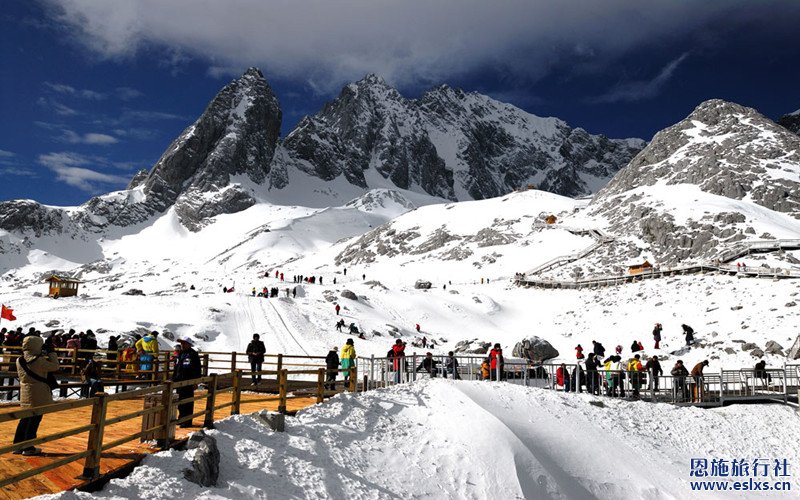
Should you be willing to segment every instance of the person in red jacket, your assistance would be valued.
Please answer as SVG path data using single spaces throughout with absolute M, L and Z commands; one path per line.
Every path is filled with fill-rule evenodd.
M 405 354 L 404 352 L 405 346 L 401 339 L 397 339 L 394 346 L 392 347 L 393 359 L 393 369 L 395 373 L 395 383 L 400 383 L 401 379 L 401 371 L 403 370 L 403 366 Z
M 337 316 L 339 315 L 340 311 L 340 306 L 341 305 L 337 304 L 335 306 L 335 311 Z
M 419 324 L 416 324 L 415 327 L 417 332 L 420 332 L 421 328 Z
M 490 380 L 498 380 L 498 367 L 500 374 L 500 379 L 502 379 L 502 374 L 504 367 L 504 360 L 501 347 L 499 343 L 495 343 L 494 347 L 490 352 L 489 356 L 490 362 Z
M 575 349 L 576 351 L 576 359 L 584 359 L 583 349 L 581 345 L 579 344 L 578 344 Z

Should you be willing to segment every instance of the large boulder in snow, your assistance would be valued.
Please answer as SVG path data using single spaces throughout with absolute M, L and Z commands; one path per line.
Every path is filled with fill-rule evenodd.
M 512 350 L 512 356 L 533 360 L 532 361 L 542 362 L 550 359 L 555 358 L 559 355 L 559 351 L 552 346 L 548 341 L 537 336 L 532 336 L 517 343 Z
M 456 353 L 481 354 L 486 354 L 491 346 L 491 342 L 484 342 L 477 339 L 465 340 L 459 342 L 454 346 L 453 351 Z
M 800 335 L 798 335 L 789 351 L 787 357 L 792 360 L 800 359 Z
M 345 298 L 347 298 L 351 300 L 357 301 L 358 299 L 357 295 L 353 292 L 349 290 L 346 289 L 341 292 L 341 296 Z
M 187 444 L 187 450 L 195 450 L 192 460 L 192 468 L 183 470 L 185 479 L 205 487 L 216 486 L 218 480 L 219 474 L 220 454 L 215 439 L 201 431 L 196 433 L 192 434 Z
M 415 282 L 414 288 L 417 289 L 430 289 L 432 285 L 433 284 L 429 281 L 422 280 L 420 279 Z
M 780 356 L 784 356 L 783 347 L 782 345 L 775 341 L 768 341 L 765 346 L 764 350 L 766 353 Z

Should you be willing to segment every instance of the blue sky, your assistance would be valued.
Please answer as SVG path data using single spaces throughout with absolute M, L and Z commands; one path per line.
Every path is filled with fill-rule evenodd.
M 800 1 L 670 1 L 589 0 L 484 2 L 479 0 L 327 1 L 190 0 L 109 2 L 101 0 L 6 0 L 0 18 L 0 200 L 28 198 L 55 205 L 78 205 L 94 195 L 124 187 L 137 169 L 150 168 L 173 139 L 198 116 L 220 88 L 251 65 L 260 67 L 279 97 L 284 113 L 282 132 L 290 130 L 304 114 L 313 114 L 345 84 L 369 73 L 379 74 L 411 98 L 440 83 L 485 93 L 541 116 L 557 116 L 576 126 L 612 137 L 651 137 L 655 132 L 681 119 L 706 98 L 723 98 L 754 107 L 772 119 L 800 108 L 800 48 L 795 31 L 800 24 Z

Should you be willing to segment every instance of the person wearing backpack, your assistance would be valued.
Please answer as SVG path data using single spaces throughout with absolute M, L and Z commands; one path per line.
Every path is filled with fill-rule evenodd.
M 51 385 L 48 381 L 48 374 L 57 372 L 59 368 L 58 358 L 55 352 L 42 353 L 42 349 L 44 342 L 41 337 L 29 336 L 22 341 L 22 354 L 16 362 L 20 385 L 20 408 L 25 409 L 47 405 L 53 402 Z M 42 419 L 42 415 L 20 418 L 17 427 L 13 443 L 15 444 L 35 439 Z M 21 450 L 15 450 L 13 454 L 21 454 L 25 456 L 36 456 L 41 454 L 41 450 L 32 446 Z
M 632 395 L 638 398 L 641 384 L 641 373 L 643 369 L 640 359 L 640 355 L 636 354 L 633 359 L 629 360 L 627 366 L 627 370 L 629 374 L 631 383 L 632 391 Z

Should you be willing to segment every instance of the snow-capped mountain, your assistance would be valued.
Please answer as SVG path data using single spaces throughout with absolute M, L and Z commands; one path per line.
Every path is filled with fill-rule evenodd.
M 370 75 L 358 82 L 348 85 L 316 115 L 304 118 L 283 142 L 273 164 L 273 187 L 283 188 L 286 180 L 277 173 L 294 169 L 328 181 L 342 176 L 350 183 L 364 188 L 383 187 L 387 184 L 456 201 L 496 197 L 532 183 L 541 189 L 569 196 L 590 194 L 601 187 L 645 145 L 640 139 L 611 140 L 603 136 L 594 136 L 579 128 L 573 128 L 557 118 L 542 118 L 477 93 L 469 93 L 443 85 L 426 92 L 420 99 L 407 99 L 380 78 Z
M 682 261 L 712 259 L 719 253 L 723 244 L 748 239 L 797 238 L 800 234 L 800 138 L 752 109 L 722 100 L 710 100 L 701 104 L 684 120 L 656 134 L 652 141 L 593 198 L 586 215 L 621 238 L 616 246 L 617 253 L 606 260 L 620 260 L 621 256 L 645 255 L 662 264 L 674 264 Z

